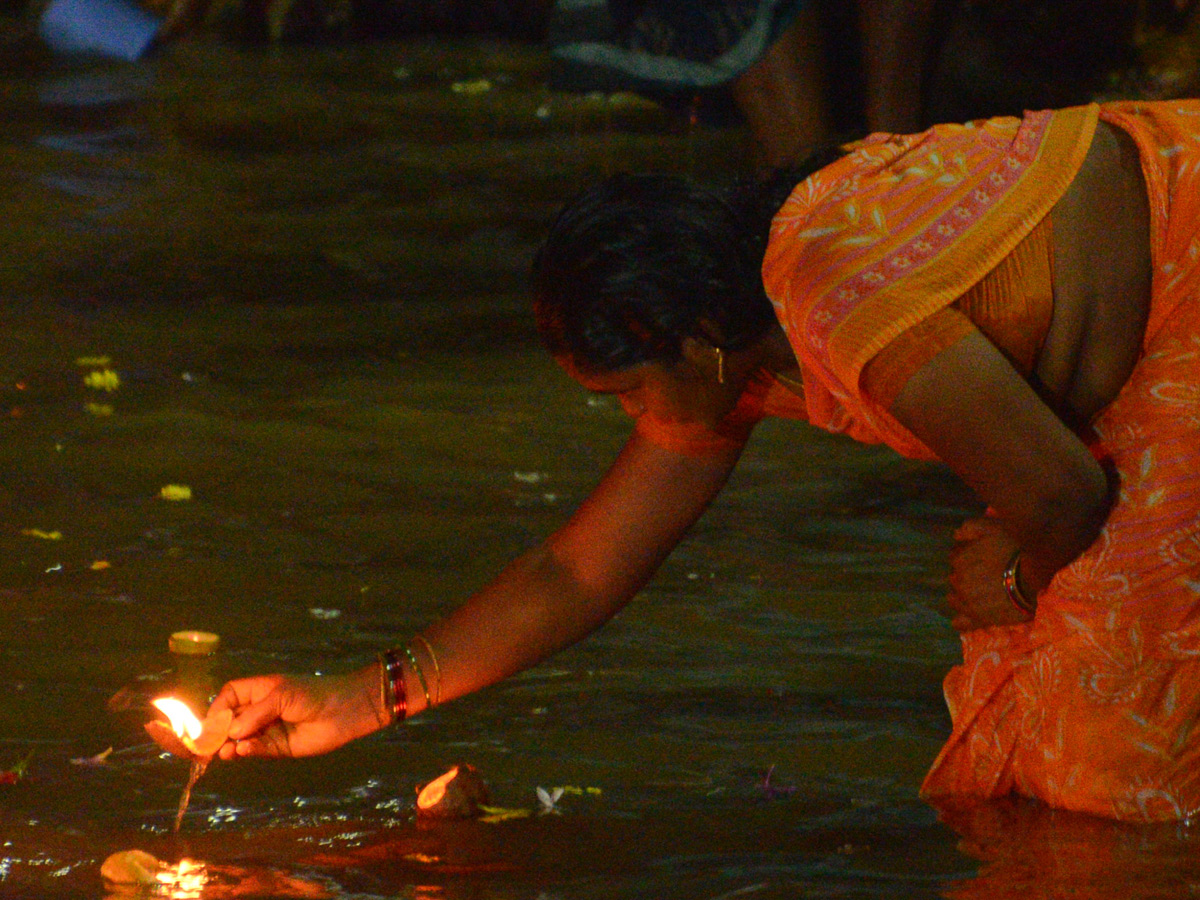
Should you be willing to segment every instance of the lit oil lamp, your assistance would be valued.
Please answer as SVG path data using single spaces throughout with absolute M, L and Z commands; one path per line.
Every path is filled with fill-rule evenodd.
M 462 819 L 478 817 L 487 807 L 489 800 L 486 785 L 473 766 L 460 764 L 418 790 L 416 809 L 418 819 Z
M 168 724 L 156 719 L 144 724 L 146 731 L 159 746 L 171 754 L 192 761 L 189 778 L 182 795 L 174 825 L 175 832 L 179 830 L 193 787 L 227 737 L 232 721 L 232 711 L 227 709 L 200 721 L 187 705 L 176 698 L 166 697 L 151 701 L 167 718 Z
M 194 900 L 201 897 L 203 890 L 209 879 L 205 864 L 185 858 L 173 865 L 158 859 L 150 853 L 137 849 L 113 853 L 104 862 L 101 868 L 101 874 L 106 884 L 111 887 L 130 887 L 144 891 L 152 891 L 151 896 L 168 898 L 172 900 Z
M 200 720 L 184 702 L 171 697 L 155 699 L 152 704 L 167 717 L 168 723 L 156 719 L 146 723 L 144 727 L 159 746 L 173 755 L 188 759 L 211 758 L 225 741 L 232 721 L 232 711 L 228 709 Z

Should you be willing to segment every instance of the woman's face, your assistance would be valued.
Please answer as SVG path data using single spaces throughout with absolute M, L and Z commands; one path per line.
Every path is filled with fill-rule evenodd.
M 598 374 L 580 370 L 569 358 L 558 358 L 558 362 L 574 380 L 593 393 L 613 395 L 618 399 L 626 413 L 635 419 L 645 414 L 664 424 L 700 424 L 713 428 L 735 407 L 742 387 L 718 381 L 714 355 L 712 367 L 697 362 L 685 347 L 685 356 L 676 363 L 647 362 L 616 372 Z

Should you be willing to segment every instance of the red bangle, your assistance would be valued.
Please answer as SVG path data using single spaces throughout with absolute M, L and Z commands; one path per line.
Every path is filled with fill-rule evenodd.
M 380 657 L 385 708 L 391 713 L 393 723 L 401 721 L 406 717 L 407 708 L 406 689 L 399 651 L 393 649 L 381 652 Z

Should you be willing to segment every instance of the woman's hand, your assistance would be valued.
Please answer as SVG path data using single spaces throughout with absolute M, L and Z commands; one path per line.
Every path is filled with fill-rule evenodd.
M 951 624 L 959 633 L 986 627 L 1018 624 L 1029 620 L 1030 616 L 1017 608 L 1009 598 L 1003 582 L 1003 572 L 1017 547 L 1016 542 L 1003 530 L 996 518 L 977 518 L 966 521 L 954 534 L 956 545 L 950 554 L 951 572 L 949 577 L 950 591 L 947 601 L 954 613 Z
M 332 676 L 299 676 L 267 675 L 231 681 L 222 687 L 209 713 L 228 708 L 235 714 L 228 739 L 218 753 L 225 760 L 247 756 L 274 757 L 299 757 L 326 753 L 388 724 L 381 705 L 379 665 L 373 664 L 355 672 Z

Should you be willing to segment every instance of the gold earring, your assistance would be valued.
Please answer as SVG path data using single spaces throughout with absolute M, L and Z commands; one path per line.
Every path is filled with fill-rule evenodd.
M 725 384 L 724 351 L 719 347 L 714 347 L 717 363 L 717 378 L 718 384 Z

